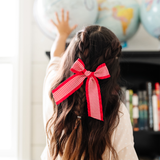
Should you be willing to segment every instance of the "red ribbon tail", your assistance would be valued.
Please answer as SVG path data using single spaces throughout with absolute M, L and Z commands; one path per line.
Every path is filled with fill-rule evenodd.
M 52 91 L 54 99 L 57 105 L 66 99 L 71 95 L 82 86 L 83 82 L 86 77 L 84 75 L 80 74 L 76 74 L 72 76 L 62 83 L 55 89 Z
M 89 116 L 96 119 L 103 121 L 103 111 L 102 104 L 101 95 L 99 83 L 96 77 L 91 77 L 87 79 L 86 84 L 86 95 L 88 110 L 88 116 Z

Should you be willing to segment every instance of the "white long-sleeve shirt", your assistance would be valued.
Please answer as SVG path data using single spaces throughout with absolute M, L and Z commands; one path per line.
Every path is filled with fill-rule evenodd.
M 130 120 L 130 116 L 128 111 L 124 104 L 121 102 L 119 110 L 120 111 L 119 113 L 120 121 L 118 125 L 115 129 L 112 135 L 111 140 L 112 144 L 114 148 L 118 154 L 119 158 L 119 160 L 138 160 L 137 154 L 136 153 L 134 147 L 133 131 L 132 126 Z M 51 83 L 55 76 L 59 67 L 59 66 L 61 59 L 60 57 L 53 57 L 50 61 L 47 67 L 46 74 L 43 86 L 43 113 L 44 129 L 46 126 L 46 124 L 53 114 L 53 108 L 52 103 L 49 97 L 49 92 L 51 85 Z M 51 160 L 49 152 L 47 145 L 46 146 L 41 156 L 41 160 Z M 102 155 L 103 160 L 108 160 L 108 157 L 110 158 L 109 160 L 113 160 L 113 158 L 111 154 L 109 154 L 107 150 Z M 57 160 L 61 160 L 61 157 L 59 156 L 58 155 Z

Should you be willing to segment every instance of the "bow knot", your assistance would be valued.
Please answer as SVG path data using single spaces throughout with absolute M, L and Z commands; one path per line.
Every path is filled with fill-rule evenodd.
M 94 72 L 87 71 L 85 68 L 83 72 L 85 76 L 89 78 L 89 77 L 94 76 Z
M 83 61 L 80 59 L 78 59 L 73 65 L 71 69 L 70 70 L 75 74 L 59 85 L 56 89 L 52 90 L 53 96 L 57 105 L 63 101 L 71 95 L 83 85 L 83 81 L 87 78 L 85 89 L 86 91 L 86 98 L 87 102 L 88 116 L 92 117 L 99 120 L 103 121 L 103 113 L 101 96 L 100 87 L 97 78 L 101 79 L 105 79 L 110 77 L 110 75 L 107 67 L 104 63 L 97 67 L 96 71 L 95 72 L 91 72 L 86 70 Z

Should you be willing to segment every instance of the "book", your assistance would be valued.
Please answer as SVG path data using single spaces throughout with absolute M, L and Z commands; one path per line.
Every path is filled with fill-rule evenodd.
M 142 103 L 143 99 L 143 95 L 142 91 L 138 91 L 138 102 L 139 116 L 139 130 L 144 130 L 144 122 L 143 109 L 143 101 Z
M 129 107 L 130 119 L 133 127 L 133 106 L 132 102 L 133 90 L 130 89 L 129 92 Z
M 143 114 L 144 128 L 146 130 L 148 130 L 148 111 L 147 98 L 147 93 L 148 92 L 144 91 L 142 93 L 143 97 L 142 95 L 142 102 Z
M 153 128 L 154 131 L 158 131 L 159 130 L 158 117 L 158 103 L 156 102 L 158 102 L 156 94 L 156 92 L 157 91 L 153 90 L 152 100 L 153 108 L 153 125 L 154 123 Z
M 126 90 L 126 107 L 129 113 L 130 113 L 130 107 L 129 94 L 129 90 Z
M 121 87 L 122 99 L 122 101 L 125 105 L 126 107 L 126 87 Z
M 148 126 L 149 130 L 153 130 L 153 113 L 152 98 L 152 82 L 146 82 L 147 97 L 148 112 Z
M 139 127 L 138 123 L 139 115 L 138 102 L 138 95 L 137 94 L 133 94 L 132 98 L 133 110 L 133 130 L 135 131 L 139 131 Z
M 160 85 L 157 81 L 155 84 L 155 89 L 157 97 L 157 103 L 158 107 L 157 105 L 158 109 L 158 120 L 159 130 L 160 132 L 160 91 L 159 87 L 160 89 Z

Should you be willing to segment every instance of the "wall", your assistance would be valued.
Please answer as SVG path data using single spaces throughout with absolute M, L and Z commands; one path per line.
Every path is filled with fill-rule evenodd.
M 32 159 L 30 160 L 40 160 L 40 156 L 45 146 L 45 136 L 43 124 L 42 109 L 42 96 L 43 82 L 45 75 L 45 71 L 49 60 L 47 56 L 45 55 L 45 51 L 49 51 L 52 45 L 52 40 L 45 36 L 38 27 L 34 19 L 34 17 L 32 17 L 32 64 L 32 114 L 32 121 L 31 125 L 32 129 L 31 134 L 31 155 Z M 33 0 L 31 1 L 35 2 Z
M 32 130 L 31 150 L 32 154 L 32 160 L 40 160 L 40 156 L 45 146 L 45 137 L 43 125 L 42 110 L 42 94 L 43 82 L 45 74 L 45 71 L 49 60 L 47 56 L 45 55 L 45 51 L 50 51 L 53 41 L 44 35 L 38 27 L 33 17 L 32 22 L 32 37 L 33 35 L 32 42 L 32 114 L 32 126 L 31 124 Z M 150 36 L 144 29 L 142 25 L 141 24 L 139 29 L 133 38 L 128 41 L 128 48 L 123 49 L 126 50 L 130 51 L 134 50 L 142 51 L 153 50 L 158 50 L 159 42 L 155 39 Z

